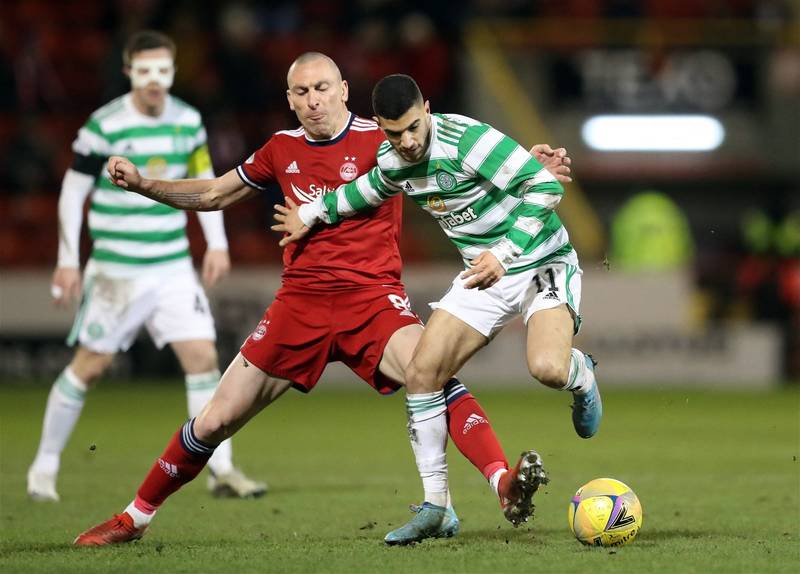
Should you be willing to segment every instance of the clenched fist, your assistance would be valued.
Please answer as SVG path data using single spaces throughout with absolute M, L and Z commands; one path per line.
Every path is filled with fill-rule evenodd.
M 109 158 L 107 168 L 110 180 L 114 185 L 130 191 L 138 191 L 141 187 L 143 179 L 135 165 L 131 161 L 126 158 L 118 156 L 113 156 Z

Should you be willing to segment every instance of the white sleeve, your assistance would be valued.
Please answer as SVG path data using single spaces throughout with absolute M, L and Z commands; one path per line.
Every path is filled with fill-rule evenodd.
M 197 213 L 207 245 L 207 249 L 224 250 L 228 250 L 228 244 L 224 227 L 223 216 L 223 211 L 208 211 Z
M 318 196 L 313 202 L 303 204 L 299 207 L 298 212 L 299 217 L 306 227 L 313 228 L 318 222 L 330 223 L 330 220 L 327 218 L 328 214 L 325 208 L 322 200 L 322 196 Z
M 70 169 L 66 171 L 62 184 L 58 207 L 59 223 L 58 267 L 78 268 L 80 264 L 80 234 L 83 216 L 83 207 L 87 197 L 91 192 L 93 188 L 95 177 Z

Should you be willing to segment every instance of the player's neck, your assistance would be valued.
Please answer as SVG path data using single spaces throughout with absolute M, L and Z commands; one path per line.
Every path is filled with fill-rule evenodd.
M 139 113 L 151 117 L 158 117 L 162 115 L 166 105 L 166 97 L 162 100 L 160 104 L 154 105 L 149 105 L 146 103 L 133 92 L 132 95 L 131 100 L 134 107 Z

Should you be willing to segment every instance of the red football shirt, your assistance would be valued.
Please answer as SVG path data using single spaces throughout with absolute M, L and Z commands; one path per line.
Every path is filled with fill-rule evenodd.
M 283 252 L 283 281 L 285 285 L 316 289 L 350 289 L 370 285 L 395 284 L 400 281 L 402 263 L 399 251 L 399 232 L 402 216 L 402 199 L 400 195 L 386 201 L 374 211 L 352 217 L 334 226 L 320 225 L 301 241 L 289 245 Z M 375 122 L 351 114 L 342 132 L 328 140 L 318 141 L 309 139 L 303 128 L 277 132 L 262 147 L 235 169 L 246 184 L 260 190 L 270 183 L 277 181 L 284 195 L 299 204 L 310 202 L 367 172 L 376 164 L 376 150 L 385 138 Z

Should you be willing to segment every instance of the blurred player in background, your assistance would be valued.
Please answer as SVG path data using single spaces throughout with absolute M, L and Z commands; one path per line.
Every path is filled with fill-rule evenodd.
M 514 318 L 521 315 L 527 326 L 527 364 L 532 376 L 546 386 L 573 393 L 573 425 L 578 435 L 586 439 L 596 434 L 603 414 L 592 358 L 571 346 L 580 325 L 581 272 L 575 251 L 555 210 L 564 192 L 556 177 L 513 140 L 488 125 L 458 114 L 432 114 L 414 79 L 401 74 L 384 77 L 373 90 L 373 109 L 388 141 L 379 147 L 376 167 L 362 177 L 304 205 L 276 206 L 280 223 L 272 228 L 288 233 L 281 246 L 300 240 L 318 223 L 334 224 L 346 217 L 361 216 L 404 193 L 434 217 L 462 255 L 466 271 L 457 276 L 435 308 L 405 373 L 409 433 L 417 461 L 437 461 L 423 476 L 426 504 L 431 503 L 427 517 L 416 519 L 422 529 L 435 530 L 449 520 L 440 495 L 432 500 L 430 485 L 438 481 L 440 492 L 447 487 L 446 453 L 447 421 L 444 409 L 429 406 L 444 403 L 447 380 Z M 532 451 L 524 455 L 517 468 L 531 469 L 532 481 L 521 481 L 524 501 L 505 514 L 516 525 L 532 507 L 530 498 L 545 480 L 539 455 Z
M 383 395 L 397 390 L 404 380 L 404 372 L 423 330 L 401 283 L 401 262 L 398 243 L 402 207 L 399 196 L 374 211 L 335 227 L 324 228 L 285 251 L 282 285 L 264 316 L 232 362 L 208 408 L 179 429 L 142 484 L 135 499 L 122 514 L 78 536 L 77 545 L 99 545 L 139 539 L 164 500 L 201 470 L 216 446 L 292 386 L 306 393 L 313 389 L 328 362 L 341 361 Z M 221 210 L 258 193 L 277 180 L 289 204 L 310 202 L 367 172 L 375 165 L 375 152 L 385 139 L 375 122 L 352 115 L 347 109 L 348 87 L 334 61 L 314 51 L 300 56 L 289 69 L 287 99 L 303 127 L 275 133 L 269 141 L 237 168 L 212 181 L 183 180 L 177 181 L 143 179 L 132 161 L 112 157 L 108 166 L 114 184 L 177 207 L 200 210 Z M 464 386 L 452 377 L 440 402 L 430 405 L 431 412 L 447 411 L 450 433 L 459 450 L 486 476 L 506 505 L 518 500 L 517 476 L 508 471 L 508 464 L 484 411 Z M 432 532 L 412 528 L 386 540 L 390 543 L 408 543 L 430 537 L 447 537 L 455 534 L 459 526 L 445 485 L 441 500 L 447 519 Z M 566 177 L 569 161 L 564 152 L 541 146 L 536 151 Z M 418 460 L 422 472 L 442 462 Z M 174 476 L 161 470 L 165 466 L 176 469 Z
M 56 380 L 48 399 L 38 451 L 27 477 L 27 491 L 34 500 L 57 501 L 56 480 L 62 452 L 80 416 L 87 391 L 109 367 L 116 352 L 128 350 L 141 327 L 145 326 L 158 349 L 169 343 L 184 370 L 189 416 L 196 416 L 210 399 L 220 380 L 215 342 L 215 328 L 206 296 L 193 270 L 185 228 L 186 213 L 112 186 L 105 175 L 105 162 L 110 155 L 123 152 L 152 177 L 177 178 L 185 177 L 214 178 L 206 142 L 206 132 L 198 111 L 168 93 L 173 81 L 175 48 L 171 38 L 157 32 L 143 31 L 131 36 L 124 52 L 124 71 L 131 81 L 132 90 L 97 110 L 80 130 L 73 146 L 74 160 L 63 181 L 59 204 L 59 258 L 52 282 L 52 293 L 56 303 L 64 307 L 81 295 L 81 303 L 67 343 L 79 345 L 73 359 Z M 266 485 L 247 478 L 233 466 L 230 441 L 223 442 L 210 460 L 209 488 L 217 495 L 241 497 L 259 496 L 266 491 Z M 201 277 L 209 288 L 229 272 L 230 264 L 222 213 L 203 213 L 199 218 L 207 244 Z M 81 286 L 79 248 L 84 202 L 91 193 L 88 223 L 93 246 Z

